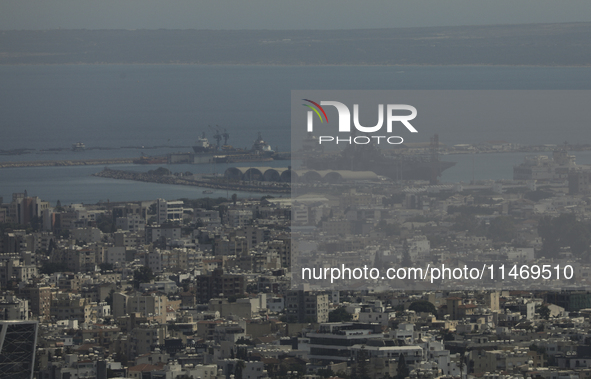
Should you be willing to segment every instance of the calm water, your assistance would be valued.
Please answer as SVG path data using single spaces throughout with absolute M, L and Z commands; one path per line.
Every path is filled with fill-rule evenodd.
M 181 198 L 226 197 L 236 193 L 241 197 L 260 197 L 265 194 L 254 192 L 241 192 L 221 190 L 214 190 L 213 194 L 202 194 L 204 188 L 141 182 L 95 177 L 91 175 L 102 170 L 102 166 L 73 166 L 69 167 L 32 167 L 13 169 L 0 169 L 0 196 L 4 196 L 4 202 L 10 201 L 11 193 L 27 191 L 30 196 L 37 196 L 54 204 L 59 199 L 63 204 L 78 203 L 94 204 L 100 201 L 108 201 L 154 200 L 158 198 L 175 199 Z M 174 172 L 185 172 L 214 174 L 224 172 L 230 165 L 226 164 L 210 165 L 137 165 L 130 164 L 110 166 L 110 168 L 134 171 L 147 171 L 161 166 L 166 167 Z M 287 166 L 287 161 L 278 161 L 274 162 L 264 162 L 264 166 L 283 167 Z M 232 164 L 238 166 L 247 164 Z M 282 196 L 276 194 L 272 196 Z
M 290 90 L 296 89 L 591 89 L 591 68 L 469 67 L 312 67 L 125 65 L 67 66 L 0 66 L 0 150 L 23 148 L 37 149 L 30 154 L 18 156 L 0 156 L 0 160 L 88 159 L 107 157 L 136 157 L 143 153 L 152 155 L 188 150 L 184 148 L 141 149 L 128 147 L 190 146 L 203 131 L 212 136 L 211 128 L 217 125 L 231 134 L 228 143 L 238 147 L 250 147 L 258 132 L 275 148 L 281 151 L 289 150 Z M 95 203 L 100 200 L 118 201 L 156 198 L 201 197 L 201 189 L 146 183 L 132 183 L 88 176 L 103 167 L 95 167 L 0 169 L 0 196 L 9 199 L 12 192 L 27 190 L 29 194 L 51 201 Z M 443 181 L 471 180 L 473 166 L 476 179 L 511 178 L 512 167 L 524 159 L 519 155 L 476 156 L 472 165 L 472 157 L 460 156 L 452 158 L 459 163 L 444 173 Z M 518 143 L 555 143 L 553 133 L 566 133 L 554 130 L 520 136 Z M 66 148 L 77 142 L 84 142 L 87 147 L 108 147 L 114 150 L 92 150 L 76 153 L 70 151 L 40 152 L 39 149 Z M 568 131 L 569 140 L 591 142 L 591 134 L 585 129 Z M 444 131 L 448 143 L 471 143 L 450 127 Z M 205 166 L 191 166 L 188 171 L 212 170 Z M 171 166 L 172 171 L 186 171 L 179 166 Z

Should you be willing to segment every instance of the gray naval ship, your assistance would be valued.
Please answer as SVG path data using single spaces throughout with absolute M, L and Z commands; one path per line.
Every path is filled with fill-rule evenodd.
M 374 144 L 372 143 L 362 145 L 350 144 L 339 154 L 326 154 L 317 151 L 313 153 L 306 154 L 303 161 L 306 168 L 318 170 L 341 170 L 364 171 L 373 171 L 378 175 L 387 177 L 396 180 L 425 180 L 435 185 L 444 170 L 454 166 L 456 162 L 441 161 L 437 152 L 439 148 L 438 136 L 436 134 L 431 140 L 430 152 L 426 154 L 395 154 L 387 155 Z

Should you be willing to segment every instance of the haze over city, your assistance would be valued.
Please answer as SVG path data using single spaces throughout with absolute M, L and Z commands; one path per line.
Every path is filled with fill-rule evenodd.
M 591 140 L 588 111 L 591 86 L 591 5 L 588 0 L 299 0 L 0 0 L 0 378 L 91 379 L 587 379 L 591 378 Z M 358 102 L 364 110 L 395 101 L 417 106 L 416 133 L 404 131 L 404 143 L 377 147 L 367 135 L 337 136 L 334 149 L 318 143 L 322 138 L 306 132 L 301 98 L 325 102 L 324 94 L 292 90 L 362 90 L 377 91 L 371 103 Z M 334 108 L 317 121 L 314 131 L 336 131 Z M 330 101 L 345 101 L 347 96 L 333 91 Z M 425 90 L 437 92 L 430 103 Z
M 255 29 L 369 29 L 380 28 L 501 24 L 580 22 L 590 21 L 591 3 L 584 0 L 561 1 L 555 0 L 488 0 L 484 1 L 468 0 L 420 0 L 406 1 L 370 0 L 366 1 L 348 0 L 329 0 L 317 1 L 309 0 L 289 1 L 255 0 L 248 1 L 230 0 L 215 1 L 211 0 L 200 1 L 186 0 L 169 1 L 159 0 L 113 0 L 91 1 L 68 0 L 56 1 L 32 0 L 4 0 L 0 5 L 0 30 L 27 29 L 33 30 L 62 28 L 67 29 L 212 29 L 216 30 Z

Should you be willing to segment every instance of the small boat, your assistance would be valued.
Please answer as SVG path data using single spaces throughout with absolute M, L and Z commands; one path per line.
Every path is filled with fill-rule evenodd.
M 85 149 L 85 144 L 81 142 L 76 142 L 78 143 L 72 144 L 72 150 L 75 151 L 84 151 Z
M 211 190 L 205 190 L 201 192 L 204 194 L 213 194 L 213 191 Z

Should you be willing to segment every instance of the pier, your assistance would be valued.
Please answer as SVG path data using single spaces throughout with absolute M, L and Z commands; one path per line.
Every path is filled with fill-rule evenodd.
M 96 165 L 126 164 L 133 163 L 134 158 L 114 158 L 110 159 L 97 159 L 75 160 L 54 160 L 32 161 L 4 162 L 0 162 L 0 168 L 12 168 L 35 167 L 65 166 L 73 166 Z
M 231 181 L 224 179 L 213 179 L 201 177 L 200 178 L 170 175 L 161 175 L 142 172 L 135 172 L 110 169 L 106 168 L 100 172 L 92 175 L 99 177 L 157 183 L 179 185 L 183 185 L 224 190 L 269 193 L 282 193 L 287 194 L 291 192 L 291 187 L 289 183 L 278 183 L 274 182 L 268 183 L 263 182 Z

